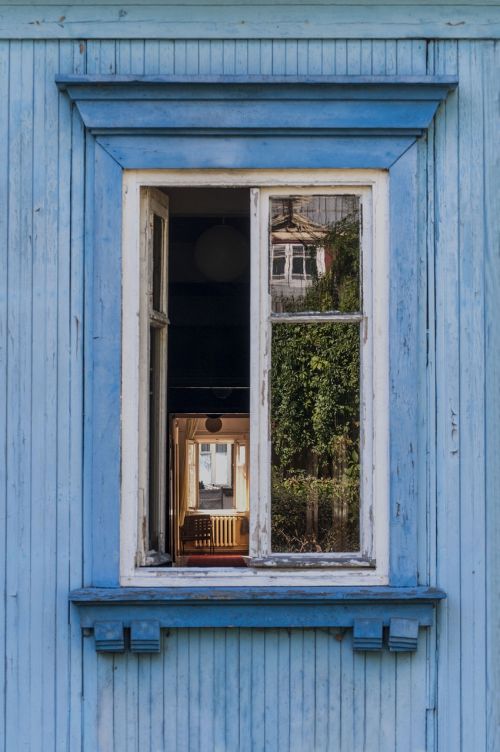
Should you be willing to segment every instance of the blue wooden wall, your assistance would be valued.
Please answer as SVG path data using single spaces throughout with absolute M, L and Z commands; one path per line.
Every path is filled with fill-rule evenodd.
M 32 29 L 13 36 L 48 36 L 54 39 L 0 41 L 0 425 L 5 426 L 0 435 L 0 654 L 0 749 L 9 752 L 169 750 L 295 750 L 489 752 L 500 749 L 498 694 L 500 690 L 500 394 L 499 385 L 500 335 L 496 311 L 500 295 L 498 174 L 499 170 L 498 117 L 500 45 L 488 39 L 448 41 L 292 38 L 219 40 L 57 39 L 68 35 L 64 20 L 33 24 L 34 11 L 1 7 L 0 37 L 16 28 L 16 14 L 30 14 Z M 85 138 L 81 123 L 53 83 L 56 73 L 115 73 L 415 74 L 432 73 L 459 74 L 459 88 L 442 108 L 420 151 L 420 272 L 430 294 L 421 304 L 421 324 L 428 329 L 428 354 L 422 354 L 420 377 L 426 386 L 427 408 L 421 424 L 419 535 L 420 583 L 437 584 L 449 593 L 441 607 L 438 628 L 422 634 L 416 655 L 353 654 L 350 634 L 319 630 L 178 630 L 163 638 L 166 644 L 161 656 L 98 656 L 70 616 L 67 592 L 88 582 L 89 520 L 82 503 L 83 351 L 83 258 Z M 150 8 L 149 25 L 126 27 L 131 35 L 153 36 L 155 8 Z M 495 6 L 485 3 L 477 24 L 496 14 Z M 93 35 L 102 10 L 93 6 Z M 361 24 L 356 27 L 359 38 L 370 30 Z

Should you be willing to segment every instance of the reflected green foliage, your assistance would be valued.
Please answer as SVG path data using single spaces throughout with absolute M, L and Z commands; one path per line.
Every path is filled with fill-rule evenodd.
M 271 415 L 273 478 L 272 503 L 272 546 L 274 551 L 318 551 L 357 550 L 359 546 L 359 389 L 360 349 L 358 324 L 327 323 L 323 324 L 283 324 L 273 326 L 271 390 Z
M 355 312 L 361 310 L 360 291 L 360 235 L 359 212 L 355 212 L 334 224 L 329 230 L 325 239 L 325 245 L 332 252 L 332 263 L 331 267 L 322 278 L 317 280 L 316 284 L 309 289 L 305 297 L 305 301 L 311 310 L 325 311 L 332 310 L 338 310 L 342 312 Z M 314 307 L 317 300 L 318 308 Z

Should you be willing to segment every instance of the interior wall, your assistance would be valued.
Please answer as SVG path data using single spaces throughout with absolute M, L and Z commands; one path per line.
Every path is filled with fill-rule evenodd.
M 0 354 L 1 415 L 0 510 L 0 625 L 0 749 L 13 750 L 174 750 L 275 749 L 395 750 L 491 751 L 499 748 L 500 637 L 499 456 L 500 399 L 498 385 L 500 341 L 495 312 L 500 298 L 498 191 L 499 159 L 495 104 L 498 97 L 500 46 L 493 41 L 344 40 L 286 39 L 99 41 L 0 41 L 0 196 L 0 267 Z M 422 304 L 422 324 L 428 332 L 429 347 L 421 375 L 428 391 L 420 462 L 422 496 L 419 511 L 420 580 L 445 588 L 449 599 L 441 606 L 437 630 L 421 635 L 418 652 L 411 656 L 353 654 L 349 637 L 319 631 L 183 630 L 171 633 L 161 656 L 96 656 L 92 638 L 83 637 L 67 602 L 68 591 L 89 583 L 85 553 L 91 545 L 88 511 L 84 506 L 82 465 L 84 413 L 83 394 L 84 195 L 85 139 L 82 123 L 53 83 L 57 73 L 176 74 L 386 74 L 459 73 L 459 88 L 442 108 L 421 149 L 421 274 L 431 293 Z

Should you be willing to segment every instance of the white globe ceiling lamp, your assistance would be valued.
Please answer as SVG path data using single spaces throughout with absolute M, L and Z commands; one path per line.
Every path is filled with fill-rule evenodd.
M 221 224 L 212 227 L 203 232 L 196 242 L 194 254 L 196 264 L 205 277 L 215 282 L 229 282 L 239 277 L 246 269 L 248 262 L 248 242 L 243 234 L 229 225 Z

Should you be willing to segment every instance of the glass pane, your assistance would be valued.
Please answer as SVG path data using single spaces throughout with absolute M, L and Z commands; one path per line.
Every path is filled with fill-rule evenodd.
M 277 324 L 273 326 L 272 340 L 271 400 L 272 475 L 271 532 L 273 552 L 320 553 L 360 550 L 359 533 L 360 467 L 359 463 L 360 417 L 360 324 L 334 323 L 311 324 Z
M 165 312 L 162 299 L 163 249 L 163 228 L 164 220 L 159 216 L 155 214 L 153 217 L 153 309 L 159 312 Z
M 273 312 L 333 311 L 356 312 L 361 310 L 360 289 L 360 248 L 359 197 L 353 195 L 278 196 L 270 199 L 270 289 Z M 275 262 L 278 250 L 290 261 L 278 269 Z
M 158 517 L 160 501 L 161 486 L 160 467 L 160 429 L 158 419 L 160 407 L 161 343 L 161 331 L 150 326 L 150 365 L 149 398 L 149 541 L 150 549 L 158 550 Z

